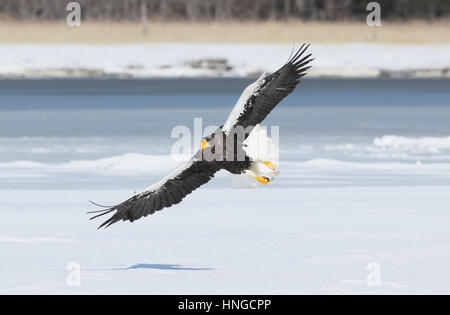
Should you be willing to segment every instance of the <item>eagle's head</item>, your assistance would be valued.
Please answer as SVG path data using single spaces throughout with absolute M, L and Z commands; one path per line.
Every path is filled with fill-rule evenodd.
M 216 140 L 221 138 L 223 139 L 224 134 L 220 126 L 216 131 L 208 136 L 204 137 L 201 142 L 200 147 L 202 151 L 207 148 L 209 148 L 215 146 L 217 141 Z
M 200 145 L 200 149 L 203 150 L 209 147 L 211 147 L 210 140 L 211 142 L 211 139 L 205 138 L 203 138 Z

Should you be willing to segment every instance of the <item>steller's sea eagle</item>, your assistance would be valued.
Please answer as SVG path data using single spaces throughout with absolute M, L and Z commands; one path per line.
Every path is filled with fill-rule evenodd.
M 199 151 L 188 161 L 180 164 L 169 174 L 143 191 L 136 194 L 129 199 L 115 206 L 89 213 L 97 213 L 92 219 L 115 212 L 110 218 L 101 224 L 99 228 L 107 227 L 119 221 L 134 221 L 181 202 L 183 198 L 202 185 L 211 180 L 215 173 L 223 168 L 233 174 L 245 174 L 254 178 L 262 184 L 268 184 L 278 173 L 277 167 L 273 162 L 258 159 L 247 145 L 245 141 L 255 129 L 281 100 L 292 92 L 310 67 L 311 54 L 304 55 L 308 47 L 304 44 L 288 61 L 285 65 L 272 74 L 264 74 L 255 82 L 246 88 L 231 112 L 224 125 L 211 135 L 202 139 Z

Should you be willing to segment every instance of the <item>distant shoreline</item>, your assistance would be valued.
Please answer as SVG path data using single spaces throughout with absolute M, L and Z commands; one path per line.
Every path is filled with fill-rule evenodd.
M 88 44 L 191 43 L 262 43 L 291 44 L 301 42 L 328 44 L 336 43 L 405 44 L 422 44 L 433 45 L 450 44 L 450 21 L 440 20 L 434 22 L 414 21 L 405 23 L 382 21 L 382 27 L 369 27 L 365 20 L 360 22 L 304 22 L 296 20 L 281 21 L 249 22 L 230 21 L 224 22 L 171 22 L 149 21 L 147 35 L 143 35 L 140 23 L 122 22 L 95 22 L 83 21 L 81 27 L 67 27 L 65 19 L 58 22 L 28 22 L 0 21 L 0 43 L 7 44 L 27 43 L 34 44 L 55 44 L 59 43 Z
M 90 45 L 68 43 L 64 44 L 0 44 L 0 53 L 2 60 L 0 67 L 0 77 L 5 78 L 182 78 L 256 78 L 266 71 L 274 71 L 284 64 L 294 48 L 292 44 L 239 44 L 175 43 L 113 45 Z M 312 44 L 309 50 L 315 58 L 312 69 L 308 70 L 308 77 L 325 78 L 450 78 L 450 45 L 396 45 L 374 44 Z

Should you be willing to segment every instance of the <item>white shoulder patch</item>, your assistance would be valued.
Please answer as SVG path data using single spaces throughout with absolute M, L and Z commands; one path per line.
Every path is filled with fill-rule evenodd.
M 142 191 L 136 194 L 137 195 L 141 195 L 148 192 L 152 192 L 157 190 L 161 187 L 168 181 L 175 178 L 185 170 L 189 168 L 195 161 L 196 160 L 192 159 L 191 160 L 178 164 L 170 173 L 157 182 L 148 187 Z
M 245 105 L 250 97 L 258 90 L 267 74 L 265 71 L 256 81 L 248 86 L 243 92 L 233 108 L 226 121 L 222 129 L 223 132 L 228 133 L 233 127 L 244 110 Z

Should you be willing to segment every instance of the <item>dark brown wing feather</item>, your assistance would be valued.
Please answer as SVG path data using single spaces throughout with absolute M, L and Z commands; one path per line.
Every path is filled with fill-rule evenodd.
M 91 220 L 108 214 L 115 211 L 115 213 L 107 220 L 101 224 L 99 228 L 106 227 L 120 221 L 128 221 L 132 222 L 143 217 L 145 217 L 165 208 L 170 207 L 181 202 L 183 198 L 202 185 L 208 182 L 218 170 L 213 163 L 204 161 L 195 161 L 187 168 L 180 172 L 177 176 L 168 180 L 157 189 L 153 191 L 146 191 L 140 194 L 134 196 L 122 203 L 104 210 L 96 211 L 89 213 L 100 213 L 90 219 Z
M 247 101 L 244 107 L 244 110 L 239 117 L 234 127 L 241 126 L 245 128 L 253 126 L 262 122 L 265 118 L 279 102 L 292 92 L 310 67 L 308 64 L 312 61 L 311 54 L 304 55 L 309 46 L 304 44 L 290 60 L 282 67 L 277 71 L 263 78 L 258 89 L 255 92 Z

